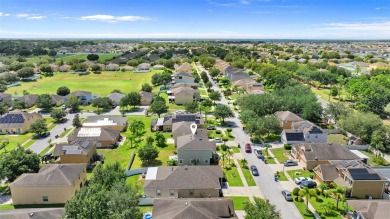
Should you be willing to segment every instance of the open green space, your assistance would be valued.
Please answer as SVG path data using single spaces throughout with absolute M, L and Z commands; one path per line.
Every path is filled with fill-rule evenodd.
M 310 198 L 310 203 L 314 208 L 321 218 L 334 218 L 341 219 L 343 218 L 341 214 L 339 213 L 343 213 L 345 210 L 345 202 L 339 201 L 339 204 L 337 209 L 336 206 L 336 199 L 335 199 L 331 197 L 325 197 L 321 195 L 319 196 Z M 327 215 L 324 206 L 327 206 L 325 205 L 329 205 L 330 209 L 329 208 Z M 348 209 L 352 210 L 351 208 Z
M 328 142 L 331 143 L 336 143 L 344 145 L 347 143 L 347 137 L 341 134 L 329 134 L 328 137 Z
M 185 110 L 185 105 L 180 105 L 169 103 L 168 96 L 166 93 L 161 93 L 160 96 L 164 98 L 166 101 L 167 106 L 168 106 L 170 111 L 181 110 Z
M 226 197 L 224 198 L 229 198 L 233 200 L 234 208 L 236 210 L 243 210 L 246 202 L 250 202 L 250 201 L 249 197 L 243 196 L 229 196 L 231 197 Z
M 6 151 L 8 152 L 14 149 L 19 145 L 21 145 L 33 136 L 33 134 L 31 133 L 25 133 L 27 134 L 15 135 L 0 135 L 0 139 L 7 138 L 9 141 L 9 143 L 4 149 L 0 150 L 0 154 L 5 152 Z
M 53 145 L 47 145 L 49 146 L 45 148 L 39 155 L 42 155 L 40 156 L 44 155 L 49 151 L 55 147 L 54 143 Z
M 150 83 L 151 76 L 158 71 L 154 71 L 146 73 L 135 73 L 115 71 L 112 72 L 104 71 L 100 74 L 92 74 L 81 76 L 77 74 L 65 73 L 56 73 L 51 77 L 44 77 L 36 81 L 26 82 L 21 82 L 21 85 L 7 89 L 6 93 L 15 94 L 22 94 L 24 89 L 25 90 L 33 94 L 43 94 L 47 93 L 51 94 L 55 94 L 58 88 L 62 86 L 67 86 L 72 92 L 78 90 L 83 90 L 92 92 L 94 94 L 98 94 L 101 96 L 106 96 L 111 93 L 113 89 L 118 89 L 125 93 L 133 91 L 140 91 L 142 83 Z
M 312 177 L 314 174 L 314 172 L 305 170 L 306 171 L 302 170 L 297 169 L 299 170 L 292 170 L 286 171 L 291 178 L 294 179 L 300 177 Z M 295 173 L 300 172 L 300 174 L 297 174 Z
M 252 174 L 250 170 L 245 168 L 241 168 L 242 171 L 247 182 L 248 186 L 256 186 L 256 183 L 253 178 Z
M 274 156 L 279 162 L 280 163 L 284 163 L 284 161 L 288 159 L 286 155 L 284 154 L 286 153 L 290 153 L 290 150 L 286 150 L 283 148 L 277 148 L 273 149 L 270 149 L 271 152 Z
M 278 180 L 281 181 L 288 181 L 288 180 L 285 174 L 284 173 L 284 172 L 279 171 L 278 174 Z

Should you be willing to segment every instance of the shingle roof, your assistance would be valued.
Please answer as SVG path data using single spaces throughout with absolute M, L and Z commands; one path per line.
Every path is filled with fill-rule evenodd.
M 172 135 L 174 135 L 181 136 L 186 135 L 191 133 L 191 129 L 190 126 L 192 123 L 193 122 L 182 121 L 181 122 L 177 122 L 172 124 Z
M 209 141 L 207 133 L 207 129 L 198 129 L 196 134 L 192 136 L 192 133 L 188 135 L 180 136 L 177 139 L 177 149 L 180 150 L 209 150 L 216 151 L 216 145 L 215 141 Z
M 278 111 L 276 112 L 275 113 L 275 114 L 279 119 L 280 120 L 284 122 L 290 121 L 295 122 L 302 121 L 304 120 L 295 114 L 289 111 Z
M 53 156 L 60 156 L 65 154 L 69 154 L 71 153 L 77 155 L 85 155 L 87 154 L 95 147 L 96 143 L 97 142 L 87 141 L 81 141 L 79 142 L 75 142 L 71 144 L 65 144 L 67 143 L 59 144 L 58 144 L 55 146 Z M 75 154 L 74 151 L 80 151 L 80 153 Z
M 114 92 L 116 93 L 112 93 L 106 96 L 113 101 L 120 103 L 119 102 L 123 97 L 125 97 L 125 94 L 119 93 L 118 93 Z
M 87 91 L 86 91 L 79 90 L 75 91 L 69 94 L 69 96 L 88 96 L 92 95 L 92 93 Z
M 146 98 L 152 100 L 153 98 L 153 94 L 149 92 L 141 91 L 138 93 L 140 94 L 142 98 Z
M 192 95 L 196 94 L 200 94 L 200 92 L 199 91 L 194 89 L 190 87 L 178 87 L 180 88 L 176 88 L 172 89 L 172 93 L 173 95 L 184 94 Z
M 345 147 L 335 143 L 299 143 L 301 144 L 297 144 L 293 145 L 294 148 L 309 161 L 310 160 L 360 160 L 360 158 Z
M 38 95 L 36 94 L 29 94 L 18 98 L 18 100 L 19 100 L 26 103 L 31 104 L 35 104 L 36 100 L 38 99 Z
M 12 183 L 11 182 L 10 187 L 17 186 L 71 186 L 75 180 L 79 178 L 80 174 L 85 170 L 85 164 L 47 164 L 42 166 L 38 173 L 33 173 L 23 174 L 19 177 Z
M 113 129 L 109 128 L 87 128 L 81 127 L 83 128 L 79 128 L 74 131 L 74 134 L 68 137 L 68 141 L 73 142 L 78 140 L 82 140 L 99 141 L 97 142 L 104 141 L 113 141 L 117 139 L 120 134 L 120 131 L 118 130 Z M 83 129 L 100 129 L 100 136 L 82 137 L 78 137 L 78 133 Z
M 60 102 L 64 100 L 64 97 L 59 95 L 53 94 L 49 95 L 52 97 L 53 102 L 58 103 L 56 102 Z
M 173 89 L 181 87 L 196 87 L 199 85 L 196 83 L 180 83 L 173 85 L 172 88 Z
M 155 199 L 153 209 L 153 219 L 164 219 L 168 218 L 173 219 L 206 219 L 229 218 L 233 219 L 238 218 L 231 215 L 235 215 L 233 202 L 231 199 L 223 198 L 195 198 L 191 199 Z
M 24 126 L 25 122 L 31 120 L 29 119 L 34 119 L 34 117 L 39 118 L 43 117 L 38 113 L 29 113 L 22 111 L 20 112 L 10 112 L 0 117 L 0 128 L 20 128 Z M 14 118 L 16 117 L 19 119 L 11 119 Z
M 321 164 L 316 167 L 315 167 L 314 171 L 319 174 L 323 181 L 332 181 L 339 177 L 337 170 L 335 166 L 331 164 Z
M 303 121 L 295 122 L 292 123 L 292 129 L 294 129 L 300 131 L 304 133 L 317 134 L 322 134 L 323 132 L 323 130 L 321 128 L 314 124 L 306 120 Z
M 159 166 L 158 168 L 156 180 L 145 181 L 144 189 L 162 189 L 166 188 L 175 189 L 217 189 L 221 188 L 220 181 L 219 179 L 223 177 L 222 169 L 218 166 L 176 166 L 172 167 L 164 166 Z
M 6 210 L 0 211 L 0 218 L 3 219 L 56 219 L 61 218 L 61 217 L 64 213 L 64 208 L 26 208 L 24 209 L 20 209 Z
M 390 201 L 390 200 L 347 200 L 348 205 L 350 205 L 354 210 L 362 213 L 365 219 L 386 219 L 389 217 Z
M 187 62 L 184 63 L 178 67 L 175 71 L 178 72 L 183 72 L 192 73 L 192 68 L 191 64 L 190 64 Z
M 188 77 L 192 77 L 192 74 L 187 72 L 178 72 L 174 74 L 174 77 L 183 76 Z

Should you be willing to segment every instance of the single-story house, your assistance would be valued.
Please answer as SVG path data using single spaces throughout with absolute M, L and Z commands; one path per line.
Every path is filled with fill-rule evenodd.
M 126 130 L 127 126 L 128 126 L 127 117 L 117 116 L 105 115 L 101 115 L 99 116 L 91 116 L 86 119 L 82 125 L 89 128 L 96 127 L 108 128 L 116 130 L 122 131 Z
M 65 97 L 63 96 L 58 95 L 54 94 L 52 94 L 50 95 L 55 106 L 60 106 L 64 104 L 65 102 Z
M 74 96 L 78 98 L 79 99 L 81 104 L 86 105 L 90 104 L 94 98 L 92 93 L 87 91 L 77 90 L 79 91 L 75 91 L 67 95 L 66 98 L 67 99 L 72 96 Z
M 188 219 L 215 218 L 224 218 L 237 219 L 234 209 L 234 205 L 232 199 L 226 198 L 209 198 L 205 199 L 199 198 L 185 198 L 181 199 L 155 199 L 154 202 L 152 216 L 153 214 L 153 219 L 182 218 Z
M 120 69 L 120 66 L 117 64 L 111 63 L 107 65 L 106 66 L 106 70 L 109 71 L 116 71 Z
M 347 200 L 347 205 L 351 207 L 355 210 L 353 212 L 349 212 L 346 214 L 350 217 L 348 218 L 359 219 L 389 219 L 390 200 Z
M 21 175 L 13 182 L 9 185 L 11 192 L 12 200 L 14 205 L 31 204 L 62 204 L 73 197 L 78 190 L 84 185 L 87 179 L 86 168 L 85 164 L 47 164 L 42 166 L 38 173 L 26 173 Z
M 141 91 L 139 93 L 141 96 L 141 105 L 150 105 L 152 102 L 153 98 L 153 94 L 149 92 Z
M 307 142 L 310 143 L 326 143 L 328 135 L 318 126 L 310 122 L 305 120 L 306 121 L 294 122 L 293 121 L 292 125 L 291 129 L 284 129 L 281 134 L 281 142 L 284 144 L 291 144 Z
M 148 63 L 142 63 L 138 65 L 138 69 L 135 71 L 140 72 L 149 72 L 150 70 L 150 64 Z
M 64 208 L 24 208 L 20 209 L 4 210 L 0 211 L 0 218 L 5 219 L 57 219 L 62 217 L 65 211 Z
M 153 68 L 155 70 L 163 70 L 165 68 L 164 65 L 154 65 Z
M 87 166 L 94 162 L 95 161 L 96 149 L 96 142 L 92 141 L 85 140 L 85 141 L 76 142 L 69 144 L 65 143 L 57 144 L 54 149 L 53 156 L 57 158 L 57 162 L 61 164 L 72 163 L 83 163 L 87 165 Z
M 173 124 L 185 121 L 197 124 L 197 128 L 201 128 L 204 126 L 204 122 L 202 117 L 198 114 L 179 114 L 177 113 L 171 116 L 166 116 L 163 118 L 153 119 L 151 125 L 151 130 L 154 131 L 158 131 L 171 132 L 173 129 Z
M 35 94 L 27 94 L 29 95 L 25 95 L 18 98 L 18 100 L 24 103 L 26 108 L 29 108 L 35 105 L 39 95 Z
M 216 141 L 209 141 L 208 135 L 207 133 L 207 129 L 198 129 L 194 135 L 192 133 L 190 134 L 179 136 L 177 138 L 177 146 L 178 164 L 179 166 L 188 165 L 208 165 L 217 163 L 219 161 L 219 157 L 216 151 Z
M 314 169 L 317 166 L 321 164 L 329 164 L 329 161 L 336 160 L 353 160 L 360 161 L 360 158 L 345 147 L 339 144 L 333 143 L 301 143 L 292 145 L 291 153 L 294 158 L 301 162 L 305 169 L 310 170 Z
M 27 132 L 30 128 L 31 125 L 39 119 L 43 118 L 42 117 L 39 113 L 29 113 L 21 111 L 22 112 L 10 112 L 0 117 L 0 133 L 5 134 L 21 134 Z
M 94 128 L 83 127 L 75 129 L 74 133 L 68 137 L 68 143 L 69 143 L 86 140 L 92 141 L 96 141 L 97 142 L 96 146 L 97 148 L 106 147 L 117 144 L 121 137 L 119 132 L 121 131 L 110 128 Z
M 276 111 L 275 114 L 280 123 L 281 127 L 284 129 L 291 129 L 292 127 L 292 123 L 297 122 L 303 121 L 304 120 L 297 115 L 296 114 L 289 111 Z
M 200 94 L 199 90 L 196 90 L 189 87 L 181 87 L 173 89 L 172 90 L 172 96 L 168 96 L 170 102 L 174 102 L 176 104 L 182 104 L 191 103 L 195 101 L 199 101 L 200 99 Z
M 5 103 L 3 104 L 10 105 L 12 102 L 12 95 L 10 94 L 4 93 L 0 93 L 0 103 Z
M 223 173 L 220 167 L 217 165 L 215 166 L 161 166 L 148 168 L 144 185 L 144 193 L 147 198 L 197 198 L 216 197 L 220 197 L 222 192 L 221 189 Z
M 125 94 L 115 92 L 113 93 L 112 93 L 106 96 L 110 99 L 111 99 L 112 103 L 117 106 L 120 104 L 120 100 L 124 97 L 125 97 Z

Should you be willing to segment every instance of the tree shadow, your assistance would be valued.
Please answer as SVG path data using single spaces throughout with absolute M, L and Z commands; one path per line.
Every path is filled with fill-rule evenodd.
M 142 162 L 141 166 L 144 167 L 151 167 L 160 166 L 162 165 L 162 161 L 158 160 L 153 160 L 155 161 L 147 162 Z

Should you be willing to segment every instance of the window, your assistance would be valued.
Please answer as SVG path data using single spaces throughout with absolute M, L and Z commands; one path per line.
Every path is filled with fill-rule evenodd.
M 175 195 L 175 190 L 174 189 L 170 189 L 170 195 L 173 196 Z
M 189 195 L 192 196 L 194 195 L 194 189 L 189 189 Z
M 183 160 L 181 158 L 179 161 L 180 164 L 183 164 Z
M 43 196 L 43 200 L 44 202 L 48 202 L 48 196 Z
M 318 138 L 318 135 L 315 135 L 315 138 Z
M 156 192 L 157 196 L 160 196 L 161 194 L 161 190 L 157 189 Z
M 204 163 L 208 163 L 209 159 L 205 159 L 204 162 Z

